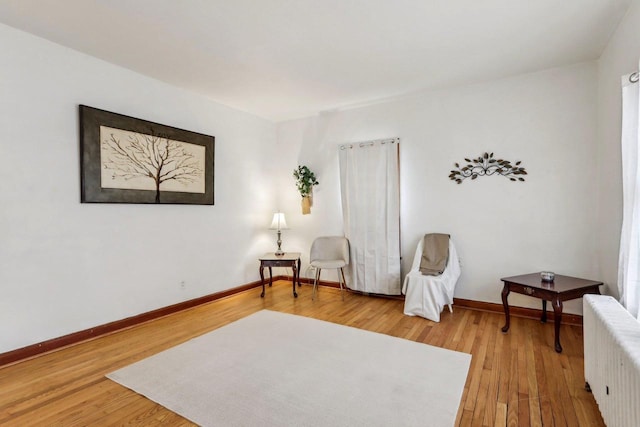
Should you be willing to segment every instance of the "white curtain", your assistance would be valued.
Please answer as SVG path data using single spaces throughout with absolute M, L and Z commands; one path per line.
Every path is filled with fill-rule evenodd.
M 640 192 L 639 145 L 640 141 L 638 132 L 639 114 L 639 92 L 637 79 L 630 76 L 622 76 L 622 136 L 621 140 L 622 152 L 623 209 L 623 221 L 621 234 L 618 273 L 618 286 L 620 297 L 620 301 L 634 317 L 640 319 Z
M 345 235 L 349 239 L 351 251 L 348 286 L 352 289 L 368 293 L 395 295 L 401 294 L 400 272 L 399 177 L 399 139 L 384 140 L 340 145 L 339 151 L 341 194 Z

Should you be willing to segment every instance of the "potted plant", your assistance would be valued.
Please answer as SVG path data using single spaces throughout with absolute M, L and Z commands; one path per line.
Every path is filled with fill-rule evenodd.
M 302 198 L 302 214 L 310 214 L 311 201 L 313 186 L 320 184 L 316 179 L 315 174 L 306 166 L 299 166 L 293 171 L 293 175 L 296 179 L 296 186 Z

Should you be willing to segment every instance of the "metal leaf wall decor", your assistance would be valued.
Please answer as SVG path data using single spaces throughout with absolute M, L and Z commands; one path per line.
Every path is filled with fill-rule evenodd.
M 454 163 L 457 169 L 451 171 L 449 178 L 459 184 L 465 179 L 470 178 L 473 180 L 480 176 L 490 176 L 495 174 L 503 176 L 513 181 L 525 182 L 523 175 L 527 175 L 525 168 L 520 166 L 521 161 L 518 161 L 513 164 L 508 160 L 498 159 L 494 159 L 494 153 L 489 153 L 485 152 L 482 156 L 474 159 L 464 158 L 468 165 L 462 166 L 458 163 Z

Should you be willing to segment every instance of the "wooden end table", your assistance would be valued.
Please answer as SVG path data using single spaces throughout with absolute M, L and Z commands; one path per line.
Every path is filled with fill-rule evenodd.
M 300 253 L 294 252 L 287 252 L 282 255 L 277 255 L 274 253 L 267 253 L 263 256 L 259 258 L 260 262 L 260 273 L 262 288 L 262 292 L 260 296 L 264 298 L 265 292 L 264 267 L 268 267 L 270 276 L 269 279 L 269 286 L 272 287 L 272 267 L 288 267 L 292 268 L 293 274 L 292 287 L 293 285 L 293 296 L 297 298 L 298 296 L 296 289 L 296 283 L 301 286 L 299 274 L 301 266 Z
M 501 332 L 507 332 L 510 326 L 510 320 L 509 307 L 507 298 L 510 292 L 514 292 L 541 299 L 542 301 L 542 311 L 541 322 L 546 324 L 547 316 L 546 309 L 547 301 L 551 301 L 554 312 L 555 340 L 555 351 L 559 353 L 562 352 L 562 348 L 559 337 L 563 306 L 562 302 L 564 301 L 583 297 L 586 294 L 600 294 L 599 287 L 604 284 L 601 282 L 559 275 L 555 275 L 554 282 L 542 282 L 540 272 L 523 275 L 503 278 L 499 280 L 504 281 L 504 287 L 502 293 L 502 299 L 505 313 L 506 323 Z

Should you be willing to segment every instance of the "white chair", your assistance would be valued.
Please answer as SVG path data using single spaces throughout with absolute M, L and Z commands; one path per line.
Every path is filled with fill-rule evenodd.
M 423 249 L 424 238 L 420 238 L 410 272 L 406 276 L 403 285 L 402 292 L 405 296 L 404 314 L 411 316 L 420 316 L 436 322 L 440 322 L 440 314 L 445 305 L 448 305 L 450 311 L 452 312 L 454 290 L 461 272 L 458 256 L 454 245 L 449 238 L 449 256 L 446 268 L 442 274 L 438 276 L 423 275 L 419 270 Z
M 337 269 L 342 299 L 344 300 L 343 289 L 343 283 L 346 288 L 346 283 L 343 268 L 349 264 L 349 242 L 345 237 L 339 236 L 327 236 L 316 238 L 312 244 L 310 252 L 310 265 L 316 269 L 316 273 L 313 288 L 312 299 L 315 299 L 315 295 L 320 275 L 322 269 Z

